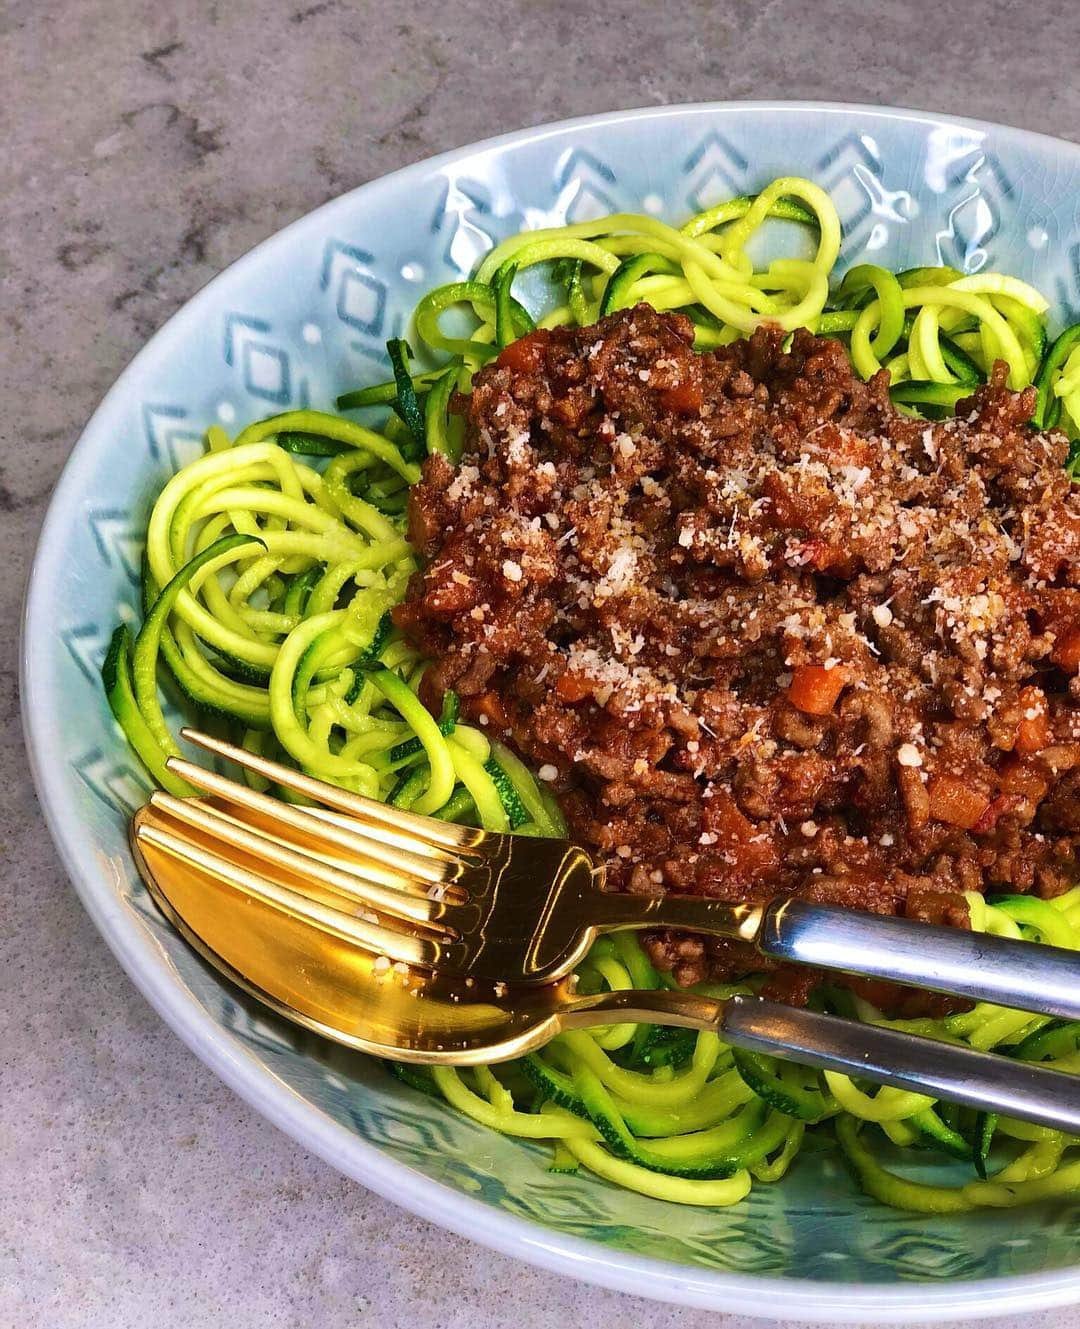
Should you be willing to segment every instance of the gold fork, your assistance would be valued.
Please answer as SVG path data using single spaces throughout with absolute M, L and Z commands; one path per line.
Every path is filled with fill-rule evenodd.
M 180 799 L 158 791 L 136 819 L 136 836 L 197 866 L 230 874 L 233 887 L 393 961 L 417 965 L 494 982 L 550 982 L 570 974 L 600 933 L 622 928 L 671 927 L 751 941 L 768 958 L 899 982 L 1069 1019 L 1080 1019 L 1080 957 L 1067 950 L 785 898 L 764 905 L 738 904 L 689 895 L 642 896 L 603 891 L 604 869 L 581 848 L 566 841 L 491 833 L 409 813 L 316 780 L 208 735 L 185 728 L 187 741 L 314 801 L 314 808 L 293 806 L 182 759 L 170 758 L 169 767 L 212 799 Z
M 578 997 L 569 971 L 600 929 L 669 925 L 756 937 L 761 950 L 791 959 L 793 935 L 812 934 L 816 948 L 809 962 L 981 997 L 987 990 L 1021 1008 L 1078 1018 L 1080 965 L 1072 952 L 790 902 L 768 908 L 720 906 L 716 901 L 657 901 L 602 894 L 599 869 L 583 851 L 566 843 L 500 836 L 408 814 L 327 785 L 195 731 L 184 731 L 188 739 L 322 805 L 291 806 L 177 758 L 169 764 L 210 798 L 181 800 L 158 792 L 133 820 L 132 841 L 137 863 L 155 901 L 190 943 L 224 974 L 282 1015 L 337 1041 L 381 1056 L 410 1061 L 464 1065 L 509 1059 L 542 1045 L 564 1029 L 631 1020 L 715 1030 L 728 1043 L 1080 1132 L 1080 1081 L 1057 1072 L 746 996 L 721 1002 L 687 991 L 628 991 Z M 846 948 L 865 922 L 894 929 L 892 953 L 872 961 Z M 790 929 L 790 917 L 814 927 Z

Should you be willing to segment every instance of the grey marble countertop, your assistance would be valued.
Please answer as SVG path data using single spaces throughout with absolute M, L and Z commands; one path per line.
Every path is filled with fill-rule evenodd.
M 416 1219 L 340 1176 L 265 1123 L 212 1076 L 160 1022 L 109 955 L 70 891 L 43 827 L 20 747 L 14 626 L 41 516 L 58 472 L 89 413 L 137 347 L 213 274 L 264 237 L 336 194 L 412 160 L 514 127 L 612 108 L 708 98 L 815 98 L 906 105 L 985 117 L 1080 139 L 1080 10 L 1072 0 L 1040 4 L 753 0 L 598 0 L 589 11 L 569 0 L 373 4 L 370 0 L 9 0 L 0 10 L 0 140 L 7 150 L 0 182 L 0 624 L 0 829 L 0 1327 L 15 1329 L 205 1329 L 286 1326 L 475 1329 L 479 1326 L 744 1326 L 761 1322 L 651 1305 L 520 1266 Z M 1056 1312 L 1023 1323 L 1080 1327 L 1080 1313 Z

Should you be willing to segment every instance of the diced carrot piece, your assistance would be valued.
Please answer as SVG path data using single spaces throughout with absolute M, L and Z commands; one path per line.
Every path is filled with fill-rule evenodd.
M 1074 629 L 1062 635 L 1055 645 L 1051 653 L 1051 660 L 1068 674 L 1074 674 L 1080 671 L 1080 629 Z
M 807 664 L 796 667 L 788 692 L 788 699 L 794 707 L 805 713 L 818 716 L 829 715 L 841 693 L 849 680 L 849 672 L 844 666 L 837 666 L 827 669 L 822 665 Z
M 880 444 L 872 442 L 853 431 L 831 422 L 814 430 L 805 441 L 806 448 L 812 455 L 824 457 L 834 466 L 847 465 L 861 467 L 871 462 L 880 452 Z
M 863 437 L 851 430 L 844 430 L 837 441 L 829 446 L 829 454 L 834 464 L 844 464 L 856 467 L 862 467 L 872 462 L 880 453 L 880 444 Z
M 764 477 L 761 490 L 762 495 L 767 501 L 764 514 L 770 525 L 778 529 L 791 528 L 809 525 L 808 517 L 809 513 L 808 505 L 795 494 L 790 479 L 773 470 Z
M 1021 712 L 1015 743 L 1015 751 L 1026 755 L 1039 751 L 1048 745 L 1052 736 L 1045 695 L 1040 688 L 1031 686 L 1021 690 L 1018 700 Z
M 698 413 L 703 405 L 704 397 L 701 383 L 692 379 L 687 379 L 668 388 L 660 390 L 658 394 L 660 402 L 664 408 L 677 414 L 689 415 Z
M 854 565 L 850 551 L 839 544 L 834 544 L 819 537 L 811 537 L 800 541 L 800 562 L 819 572 L 844 578 L 851 576 Z M 795 526 L 805 523 L 795 522 Z
M 560 699 L 570 704 L 576 704 L 591 695 L 592 689 L 592 684 L 589 679 L 570 670 L 566 670 L 558 679 L 555 684 L 555 691 Z
M 702 823 L 706 836 L 713 836 L 712 848 L 725 855 L 725 873 L 729 870 L 734 878 L 746 880 L 769 875 L 777 870 L 779 863 L 779 852 L 771 836 L 766 832 L 759 830 L 741 811 L 728 794 L 718 791 L 712 797 L 704 801 Z
M 941 775 L 932 779 L 927 787 L 930 805 L 930 815 L 933 819 L 967 830 L 973 830 L 988 810 L 991 800 L 959 776 Z
M 1049 784 L 1045 776 L 1032 765 L 1018 758 L 1004 761 L 999 771 L 999 781 L 1001 789 L 1007 793 L 1016 795 L 1036 803 L 1042 800 L 1049 788 Z
M 479 716 L 484 716 L 492 725 L 504 730 L 509 728 L 509 718 L 501 700 L 496 693 L 489 691 L 478 697 L 474 704 Z
M 543 361 L 545 348 L 550 340 L 550 334 L 545 330 L 538 330 L 511 343 L 500 352 L 496 362 L 500 366 L 520 372 L 529 372 L 535 370 Z

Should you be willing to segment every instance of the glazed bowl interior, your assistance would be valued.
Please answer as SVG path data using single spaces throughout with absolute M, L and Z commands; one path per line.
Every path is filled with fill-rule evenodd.
M 151 501 L 173 468 L 199 454 L 203 429 L 214 421 L 230 428 L 292 406 L 331 408 L 337 392 L 385 376 L 384 340 L 403 331 L 416 298 L 431 286 L 467 272 L 494 241 L 520 229 L 620 211 L 646 211 L 677 221 L 721 198 L 750 193 L 778 175 L 805 174 L 831 191 L 845 225 L 844 264 L 867 258 L 893 268 L 943 262 L 972 273 L 989 266 L 1032 281 L 1049 296 L 1062 323 L 1080 301 L 1080 148 L 1017 131 L 908 112 L 822 106 L 731 104 L 622 113 L 516 134 L 415 166 L 342 197 L 272 238 L 205 288 L 145 347 L 97 411 L 72 455 L 47 516 L 28 595 L 23 688 L 26 729 L 41 800 L 64 861 L 88 909 L 129 973 L 170 1024 L 231 1085 L 285 1129 L 350 1175 L 431 1219 L 522 1258 L 639 1294 L 753 1313 L 829 1320 L 952 1317 L 1049 1305 L 1078 1296 L 1077 1239 L 1080 1200 L 1064 1200 L 1038 1210 L 935 1217 L 892 1212 L 859 1193 L 824 1136 L 805 1149 L 783 1185 L 758 1185 L 743 1204 L 721 1211 L 672 1206 L 614 1188 L 596 1178 L 549 1174 L 546 1149 L 498 1136 L 390 1079 L 376 1063 L 324 1043 L 256 1008 L 198 960 L 156 913 L 134 871 L 126 843 L 126 819 L 147 793 L 146 781 L 110 718 L 97 674 L 119 612 L 133 616 L 144 526 Z

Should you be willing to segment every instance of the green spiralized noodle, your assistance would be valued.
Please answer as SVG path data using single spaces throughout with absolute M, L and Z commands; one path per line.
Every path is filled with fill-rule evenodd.
M 764 222 L 775 202 L 782 198 L 800 198 L 816 215 L 819 228 L 818 252 L 813 263 L 827 274 L 832 270 L 839 255 L 842 240 L 839 218 L 831 199 L 823 189 L 809 181 L 796 177 L 784 177 L 774 181 L 759 194 L 745 215 L 734 221 L 725 233 L 721 252 L 732 260 L 739 256 L 753 232 Z
M 547 1119 L 539 1115 L 514 1111 L 492 1103 L 469 1089 L 458 1071 L 452 1068 L 435 1066 L 431 1072 L 433 1081 L 449 1102 L 469 1116 L 485 1125 L 502 1133 L 535 1139 L 560 1139 L 565 1141 L 596 1138 L 597 1131 L 588 1122 L 579 1117 L 568 1114 Z
M 417 344 L 449 360 L 412 371 L 398 346 L 397 378 L 343 397 L 345 409 L 407 407 L 412 429 L 391 413 L 374 429 L 338 414 L 297 409 L 248 424 L 234 441 L 216 424 L 207 431 L 207 453 L 170 478 L 153 508 L 148 526 L 144 600 L 152 625 L 136 643 L 132 740 L 150 768 L 167 780 L 163 758 L 176 749 L 154 688 L 155 668 L 162 661 L 189 697 L 233 725 L 242 745 L 364 794 L 496 831 L 563 837 L 567 827 L 555 798 L 519 758 L 491 735 L 454 718 L 440 725 L 419 698 L 426 663 L 388 621 L 418 563 L 405 535 L 407 489 L 419 479 L 418 446 L 457 462 L 464 437 L 453 399 L 505 345 L 537 328 L 584 326 L 606 311 L 646 303 L 690 316 L 699 350 L 724 346 L 766 324 L 846 339 L 855 370 L 866 379 L 883 369 L 906 390 L 899 408 L 913 415 L 973 389 L 1003 359 L 1012 388 L 1040 385 L 1037 418 L 1080 435 L 1080 326 L 1061 334 L 1055 359 L 1046 349 L 1047 301 L 1035 288 L 1008 275 L 925 266 L 898 273 L 864 262 L 834 281 L 841 244 L 840 220 L 828 195 L 811 181 L 785 176 L 755 196 L 721 201 L 677 228 L 653 217 L 626 213 L 523 233 L 498 243 L 469 278 L 430 291 L 416 309 Z M 914 1093 L 787 1066 L 754 1082 L 715 1034 L 624 1024 L 566 1032 L 519 1063 L 467 1072 L 420 1068 L 412 1078 L 488 1129 L 553 1144 L 557 1169 L 584 1167 L 608 1181 L 669 1202 L 713 1206 L 737 1203 L 754 1183 L 779 1182 L 798 1156 L 807 1130 L 833 1129 L 864 1190 L 888 1204 L 936 1214 L 1014 1205 L 1080 1188 L 1080 1140 L 1006 1117 L 996 1122 L 990 1178 L 957 1175 L 971 1116 Z M 1040 1057 L 1045 1066 L 1080 1074 L 1080 1029 L 986 1003 L 943 1018 L 892 1020 L 850 993 L 839 1012 L 971 1048 Z M 1079 886 L 1053 901 L 967 894 L 972 930 L 1080 949 Z M 665 986 L 632 932 L 600 938 L 579 968 L 582 992 Z M 540 266 L 553 274 L 563 302 L 531 314 L 509 292 L 518 273 Z M 913 1180 L 878 1160 L 886 1145 L 904 1161 L 937 1146 L 949 1177 L 939 1186 Z M 803 237 L 803 255 L 756 263 L 757 239 L 768 218 Z M 741 984 L 701 984 L 697 991 L 719 1000 L 756 989 L 752 978 Z M 731 1149 L 733 1175 L 702 1175 L 703 1158 Z M 472 325 L 467 336 L 450 335 L 440 321 L 454 309 Z M 804 1096 L 799 1118 L 784 1112 L 786 1086 Z M 314 466 L 298 459 L 310 440 Z
M 829 285 L 842 246 L 839 220 L 829 196 L 812 182 L 788 176 L 770 183 L 759 195 L 720 202 L 676 228 L 652 216 L 618 213 L 588 221 L 528 231 L 501 241 L 481 262 L 472 279 L 432 291 L 417 310 L 417 332 L 432 349 L 458 355 L 464 388 L 472 371 L 493 354 L 495 287 L 504 271 L 554 263 L 568 273 L 566 301 L 537 315 L 537 326 L 547 329 L 591 323 L 600 313 L 644 301 L 659 310 L 681 310 L 693 319 L 698 350 L 719 348 L 767 323 L 789 332 L 801 327 L 849 339 L 853 365 L 864 378 L 888 368 L 892 384 L 909 384 L 897 407 L 906 414 L 940 414 L 942 397 L 923 394 L 920 384 L 973 384 L 987 378 L 996 360 L 1005 360 L 1011 388 L 1030 385 L 1042 361 L 1048 302 L 1033 286 L 1006 275 L 983 272 L 969 276 L 946 266 L 914 268 L 897 275 L 875 265 L 859 265 L 832 294 Z M 817 238 L 810 258 L 776 258 L 757 271 L 747 248 L 767 217 L 794 224 L 796 229 Z M 1063 407 L 1066 426 L 1074 438 L 1080 431 L 1080 353 L 1068 373 L 1058 373 L 1049 393 Z M 464 299 L 482 324 L 469 339 L 447 338 L 432 320 L 440 309 Z M 628 273 L 636 259 L 643 266 Z
M 1080 430 L 1080 346 L 1073 350 L 1052 382 L 1050 390 L 1059 401 L 1070 426 L 1070 434 L 1075 437 Z
M 955 284 L 947 286 L 933 286 L 906 288 L 903 293 L 905 309 L 934 306 L 975 315 L 986 335 L 990 338 L 995 359 L 1003 359 L 1008 365 L 1010 386 L 1020 389 L 1031 382 L 1031 369 L 1015 331 L 987 298 L 963 289 L 958 290 Z M 881 322 L 881 303 L 876 300 L 865 308 L 851 333 L 853 360 L 863 377 L 869 377 L 882 367 L 870 346 L 870 335 Z
M 338 416 L 316 411 L 302 410 L 289 412 L 249 425 L 238 437 L 234 446 L 238 449 L 273 435 L 286 432 L 303 432 L 320 433 L 333 440 L 370 454 L 390 467 L 408 483 L 413 485 L 419 477 L 419 468 L 413 463 L 406 462 L 397 447 L 385 436 Z
M 691 1102 L 704 1086 L 719 1061 L 721 1049 L 720 1040 L 713 1034 L 702 1032 L 697 1037 L 690 1067 L 672 1080 L 661 1082 L 635 1071 L 626 1069 L 610 1061 L 596 1043 L 594 1036 L 578 1031 L 568 1031 L 559 1038 L 581 1063 L 593 1071 L 607 1088 L 629 1101 L 665 1108 L 676 1108 Z
M 561 1136 L 566 1148 L 586 1167 L 601 1178 L 650 1197 L 676 1203 L 718 1207 L 724 1207 L 737 1203 L 749 1193 L 752 1184 L 749 1172 L 742 1169 L 730 1178 L 717 1180 L 701 1180 L 681 1178 L 655 1172 L 616 1156 L 600 1144 L 582 1135 Z M 545 1108 L 539 1115 L 564 1129 L 577 1119 L 560 1108 Z
M 491 753 L 491 743 L 482 731 L 464 724 L 457 723 L 453 731 L 452 744 L 462 748 L 482 765 L 490 759 Z
M 414 811 L 423 814 L 433 813 L 449 799 L 453 791 L 458 764 L 454 752 L 433 718 L 406 683 L 396 673 L 382 668 L 372 676 L 372 681 L 408 724 L 412 731 L 421 742 L 427 754 L 430 770 L 426 790 L 414 805 Z
M 822 1074 L 832 1095 L 844 1110 L 867 1121 L 884 1122 L 902 1121 L 931 1106 L 935 1100 L 927 1096 L 913 1092 L 900 1090 L 886 1086 L 873 1095 L 868 1094 L 859 1089 L 850 1077 L 841 1073 L 826 1071 Z
M 628 969 L 613 955 L 597 954 L 595 949 L 589 961 L 609 991 L 633 989 L 634 984 Z M 637 1028 L 635 1023 L 622 1023 L 597 1030 L 592 1036 L 597 1046 L 606 1051 L 613 1051 L 626 1045 L 634 1038 Z
M 805 1136 L 806 1126 L 805 1122 L 794 1120 L 790 1125 L 781 1149 L 771 1161 L 763 1160 L 748 1167 L 753 1179 L 771 1185 L 779 1181 L 785 1176 L 801 1147 Z
M 194 572 L 178 595 L 163 633 L 169 662 L 183 669 L 192 692 L 220 712 L 240 719 L 250 744 L 253 723 L 272 731 L 275 747 L 307 772 L 375 797 L 386 797 L 394 779 L 387 760 L 390 749 L 422 728 L 425 712 L 414 693 L 420 679 L 417 653 L 392 633 L 369 664 L 383 666 L 373 674 L 363 673 L 365 657 L 384 615 L 402 596 L 415 560 L 398 523 L 351 491 L 356 476 L 414 478 L 418 469 L 402 462 L 393 442 L 340 418 L 308 411 L 287 413 L 249 426 L 230 447 L 221 430 L 208 438 L 208 453 L 170 479 L 152 512 L 148 531 L 147 572 L 150 599 L 190 561 L 229 535 L 251 537 Z M 426 792 L 417 806 L 432 812 L 451 798 L 459 778 L 450 750 L 439 734 L 420 762 Z M 506 829 L 506 815 L 483 765 L 491 746 L 481 732 L 462 728 L 460 759 L 472 784 L 495 797 L 482 807 L 493 829 Z M 277 434 L 292 430 L 316 433 L 355 446 L 328 461 L 321 475 L 272 442 Z M 162 718 L 154 735 L 166 753 L 176 749 Z M 532 807 L 545 807 L 534 785 L 529 794 Z M 155 717 L 151 697 L 143 696 L 148 716 Z

